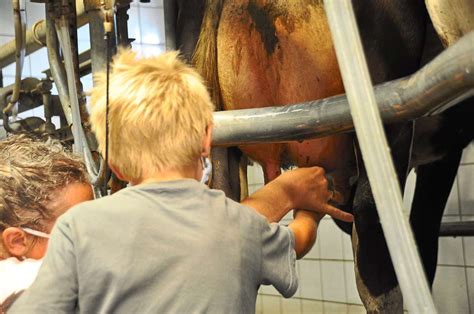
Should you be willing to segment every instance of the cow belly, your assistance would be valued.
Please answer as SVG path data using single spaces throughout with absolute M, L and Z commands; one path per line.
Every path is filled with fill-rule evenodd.
M 224 109 L 236 109 L 284 105 L 328 97 L 337 94 L 343 93 L 343 87 L 329 30 L 322 4 L 317 1 L 260 1 L 239 0 L 225 2 L 218 31 L 218 75 Z M 344 170 L 352 157 L 352 139 L 350 135 L 340 135 L 319 139 L 305 141 L 301 143 L 251 145 L 239 147 L 253 159 L 262 164 L 264 168 L 266 180 L 270 180 L 279 174 L 279 167 L 282 160 L 289 161 L 299 166 L 308 166 L 319 165 L 341 177 L 341 182 L 351 174 Z

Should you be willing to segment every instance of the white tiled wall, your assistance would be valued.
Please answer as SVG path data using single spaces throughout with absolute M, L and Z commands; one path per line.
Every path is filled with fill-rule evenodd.
M 300 289 L 292 299 L 300 300 L 301 305 L 301 312 L 292 307 L 291 313 L 361 313 L 365 313 L 356 288 L 352 250 L 350 237 L 339 230 L 332 220 L 324 218 L 318 232 L 317 244 L 313 248 L 303 259 L 297 262 L 300 279 Z M 474 313 L 474 237 L 439 238 L 439 249 L 438 268 L 433 289 L 433 294 L 439 313 Z M 442 221 L 474 221 L 474 143 L 471 143 L 465 150 L 455 183 L 449 197 L 444 216 Z M 263 180 L 262 169 L 256 165 L 249 168 L 249 184 L 252 192 L 261 187 Z M 276 303 L 275 299 L 281 298 L 276 291 L 265 287 L 260 290 L 259 303 L 271 302 Z M 407 182 L 405 202 L 407 208 L 411 203 L 416 176 L 412 172 Z M 259 313 L 274 313 L 263 307 L 258 307 Z M 285 302 L 281 301 L 280 312 L 285 313 Z M 285 219 L 283 223 L 287 224 L 289 220 Z

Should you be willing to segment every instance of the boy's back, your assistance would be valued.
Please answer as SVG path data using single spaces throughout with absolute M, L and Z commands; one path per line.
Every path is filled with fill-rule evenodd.
M 67 312 L 104 313 L 188 313 L 192 312 L 247 313 L 254 312 L 257 291 L 261 283 L 273 284 L 284 296 L 291 296 L 297 289 L 297 279 L 294 266 L 295 258 L 293 235 L 289 229 L 275 224 L 269 225 L 265 219 L 253 210 L 227 199 L 222 192 L 210 189 L 192 179 L 145 184 L 126 189 L 112 196 L 80 205 L 72 209 L 59 220 L 44 263 L 36 281 L 14 308 L 35 313 Z M 71 300 L 78 300 L 77 306 Z

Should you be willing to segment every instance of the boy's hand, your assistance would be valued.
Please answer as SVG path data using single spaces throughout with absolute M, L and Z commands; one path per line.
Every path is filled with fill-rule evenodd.
M 281 175 L 280 182 L 284 184 L 289 196 L 292 200 L 295 207 L 296 208 L 309 210 L 323 214 L 327 214 L 336 219 L 348 222 L 353 222 L 353 215 L 345 212 L 329 204 L 329 202 L 337 202 L 343 199 L 342 197 L 337 191 L 329 189 L 329 182 L 326 177 L 324 169 L 320 167 L 310 167 L 308 168 L 300 168 L 286 172 Z

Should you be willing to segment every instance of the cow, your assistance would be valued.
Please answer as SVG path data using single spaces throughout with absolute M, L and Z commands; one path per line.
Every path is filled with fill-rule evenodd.
M 343 86 L 322 1 L 312 0 L 176 0 L 165 2 L 165 11 L 170 15 L 175 34 L 176 45 L 187 59 L 194 64 L 207 82 L 217 108 L 222 110 L 284 105 L 332 96 L 344 92 Z M 364 305 L 369 312 L 403 312 L 403 301 L 376 210 L 368 179 L 354 134 L 340 134 L 324 138 L 279 144 L 241 145 L 238 149 L 262 165 L 266 183 L 279 175 L 281 167 L 318 165 L 324 167 L 334 179 L 335 187 L 343 197 L 340 207 L 355 214 L 353 226 L 337 222 L 341 228 L 352 234 L 357 287 Z M 410 219 L 428 280 L 431 285 L 435 274 L 438 235 L 443 209 L 456 174 L 462 150 L 473 138 L 474 131 L 469 120 L 473 112 L 472 99 L 467 101 L 432 119 L 386 125 L 385 129 L 400 184 L 403 189 L 409 168 L 417 166 L 418 179 Z M 411 74 L 443 48 L 432 27 L 424 1 L 420 0 L 387 0 L 369 1 L 355 0 L 353 3 L 372 80 L 375 85 Z M 230 150 L 218 149 L 214 155 L 222 158 L 217 163 L 215 179 L 230 196 L 237 197 L 238 162 Z M 225 182 L 222 173 L 230 178 L 230 183 Z M 354 176 L 358 178 L 355 184 L 350 180 Z

